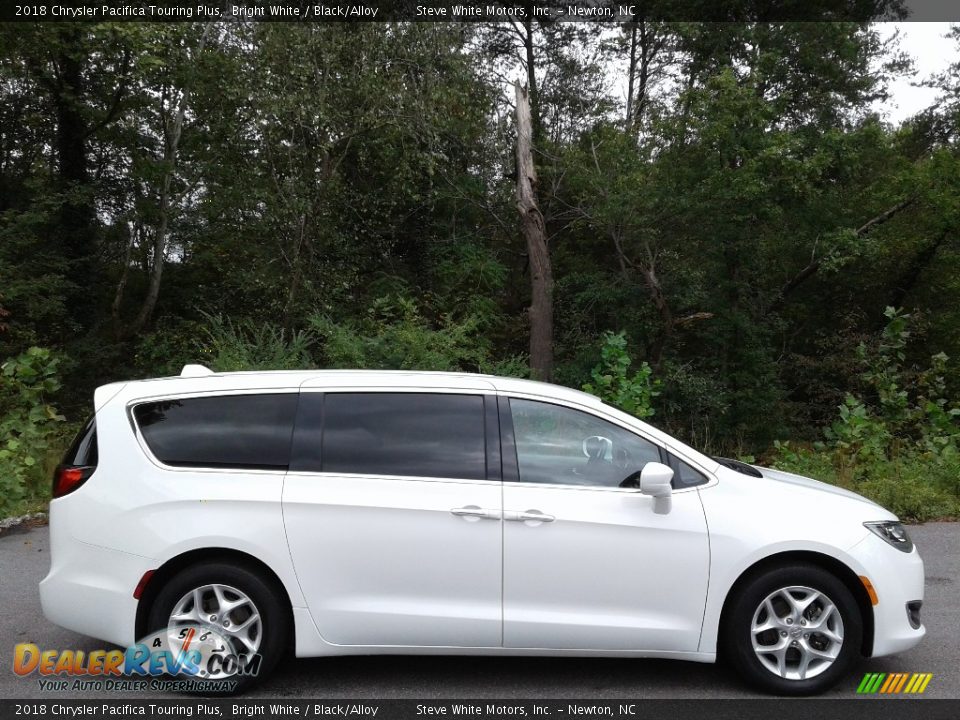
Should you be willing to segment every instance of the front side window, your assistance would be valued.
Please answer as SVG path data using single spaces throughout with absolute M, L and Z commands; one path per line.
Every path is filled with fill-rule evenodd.
M 145 403 L 135 406 L 133 413 L 144 440 L 157 459 L 168 465 L 181 467 L 234 468 L 284 470 L 288 467 L 292 432 L 298 397 L 296 393 L 261 394 L 187 398 Z
M 323 429 L 320 459 L 323 472 L 466 479 L 486 479 L 484 401 L 482 396 L 432 393 L 326 393 L 323 397 Z
M 552 404 L 513 398 L 510 402 L 519 471 L 520 482 L 607 487 L 619 487 L 624 480 L 650 462 L 660 462 L 660 452 L 656 445 L 622 428 L 588 413 Z

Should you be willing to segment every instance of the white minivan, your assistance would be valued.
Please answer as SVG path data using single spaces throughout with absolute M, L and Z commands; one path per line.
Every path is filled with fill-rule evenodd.
M 179 377 L 110 384 L 95 391 L 95 413 L 56 472 L 50 512 L 51 570 L 39 586 L 45 616 L 61 626 L 126 647 L 151 633 L 208 634 L 242 662 L 201 668 L 205 678 L 238 678 L 238 688 L 266 675 L 288 650 L 300 657 L 358 654 L 486 654 L 651 657 L 713 662 L 721 656 L 754 685 L 778 694 L 816 694 L 839 680 L 858 656 L 882 656 L 912 648 L 926 633 L 919 617 L 924 588 L 923 561 L 894 514 L 853 493 L 799 476 L 709 457 L 586 393 L 544 383 L 472 374 L 373 371 L 217 372 L 189 365 Z M 256 658 L 256 675 L 242 672 L 247 659 Z

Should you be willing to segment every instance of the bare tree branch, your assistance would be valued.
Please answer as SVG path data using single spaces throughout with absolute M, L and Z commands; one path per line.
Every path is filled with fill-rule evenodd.
M 771 311 L 778 308 L 786 301 L 788 295 L 807 280 L 818 272 L 822 265 L 823 257 L 812 257 L 810 262 L 783 286 L 770 307 Z M 864 223 L 854 233 L 856 237 L 862 237 L 874 228 L 888 221 L 896 215 L 910 206 L 918 199 L 914 196 L 902 201 Z

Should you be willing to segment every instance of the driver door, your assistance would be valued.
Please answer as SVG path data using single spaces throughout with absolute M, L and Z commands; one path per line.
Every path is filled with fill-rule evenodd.
M 504 647 L 623 651 L 697 651 L 708 582 L 709 550 L 705 518 L 696 488 L 674 492 L 672 510 L 663 516 L 653 513 L 653 498 L 618 485 L 648 462 L 664 460 L 660 448 L 633 431 L 597 415 L 575 407 L 527 399 L 499 398 L 503 451 L 504 563 L 503 598 Z

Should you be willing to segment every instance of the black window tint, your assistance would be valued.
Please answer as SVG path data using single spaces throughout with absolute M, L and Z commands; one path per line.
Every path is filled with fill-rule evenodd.
M 511 398 L 510 404 L 519 469 L 520 482 L 609 487 L 618 487 L 625 479 L 651 462 L 660 462 L 660 452 L 657 446 L 633 433 L 588 413 L 552 404 Z
M 282 394 L 263 394 L 203 397 L 161 401 L 138 405 L 134 410 L 135 419 L 149 448 L 160 461 L 168 465 L 181 466 L 263 469 L 286 469 L 289 463 L 290 442 L 298 395 L 294 393 Z
M 677 458 L 676 463 L 678 471 L 675 475 L 673 483 L 674 488 L 682 488 L 705 484 L 708 480 L 706 476 L 683 461 Z
M 483 396 L 467 395 L 412 393 L 329 393 L 324 395 L 323 422 L 324 426 L 321 455 L 323 471 L 366 474 L 476 479 L 486 479 Z
M 62 464 L 77 466 L 96 466 L 98 462 L 98 449 L 95 416 L 91 416 L 77 435 L 62 460 Z

